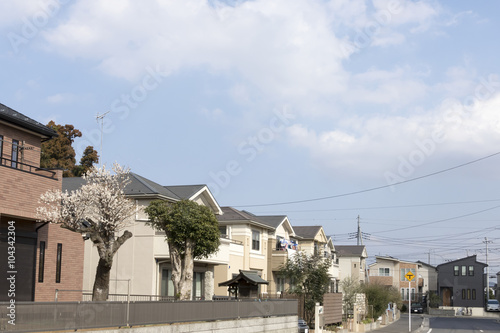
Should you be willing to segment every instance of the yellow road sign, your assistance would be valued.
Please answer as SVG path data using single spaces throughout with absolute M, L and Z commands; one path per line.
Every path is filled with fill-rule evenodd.
M 412 281 L 415 276 L 410 270 L 405 276 L 408 281 Z

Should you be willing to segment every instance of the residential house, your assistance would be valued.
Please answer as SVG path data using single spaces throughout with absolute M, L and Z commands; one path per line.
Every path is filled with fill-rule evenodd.
M 299 241 L 300 250 L 308 254 L 318 254 L 324 257 L 332 260 L 332 264 L 329 270 L 329 274 L 331 278 L 330 288 L 329 292 L 338 292 L 340 277 L 339 261 L 337 260 L 338 256 L 338 249 L 333 244 L 331 237 L 327 237 L 322 226 L 294 226 L 294 230 Z
M 338 259 L 339 264 L 340 276 L 340 282 L 346 278 L 352 277 L 361 283 L 365 283 L 366 279 L 366 268 L 367 270 L 366 262 L 367 256 L 368 258 L 366 247 L 363 245 L 336 245 L 335 248 Z
M 409 301 L 418 302 L 422 301 L 422 297 L 428 290 L 437 291 L 437 272 L 435 267 L 419 262 L 414 262 L 402 260 L 388 256 L 376 256 L 376 262 L 369 266 L 369 277 L 370 283 L 375 283 L 396 288 L 400 291 L 403 302 L 408 303 Z M 414 277 L 410 282 L 406 276 L 410 271 Z
M 300 250 L 299 243 L 294 230 L 287 216 L 281 215 L 283 216 L 259 216 L 259 219 L 275 229 L 269 231 L 268 236 L 268 280 L 269 284 L 267 290 L 268 294 L 281 294 L 286 290 L 290 282 L 285 279 L 279 272 L 280 268 L 285 264 L 287 260 L 291 258 Z
M 248 212 L 238 210 L 231 207 L 221 207 L 222 213 L 217 216 L 221 232 L 229 242 L 229 260 L 227 265 L 220 265 L 215 268 L 215 295 L 227 295 L 229 288 L 218 284 L 232 279 L 239 275 L 241 271 L 252 271 L 265 281 L 271 280 L 268 262 L 269 247 L 274 247 L 275 243 L 270 244 L 270 235 L 274 233 L 276 229 L 275 223 L 282 229 L 290 229 L 285 225 L 282 226 L 276 222 L 270 223 L 271 218 L 263 219 Z M 258 293 L 268 292 L 268 286 L 264 284 L 259 285 Z
M 215 215 L 221 215 L 222 211 L 206 185 L 163 186 L 134 173 L 130 173 L 130 183 L 125 189 L 125 195 L 136 202 L 137 212 L 129 221 L 129 225 L 126 229 L 133 233 L 133 237 L 126 241 L 115 255 L 110 280 L 110 294 L 156 295 L 174 298 L 173 282 L 171 280 L 172 268 L 170 262 L 169 251 L 164 232 L 154 230 L 147 224 L 148 218 L 143 210 L 154 198 L 174 202 L 184 199 L 190 200 L 209 207 Z M 221 245 L 217 253 L 205 259 L 195 260 L 194 265 L 192 299 L 211 299 L 214 293 L 214 272 L 219 265 L 227 266 L 229 260 L 230 240 L 221 237 Z M 86 240 L 85 245 L 83 288 L 86 292 L 92 290 L 99 258 L 97 252 L 90 240 Z M 65 178 L 63 182 L 63 188 L 69 191 L 77 189 L 85 182 L 82 178 Z
M 426 294 L 428 291 L 433 293 L 438 294 L 438 290 L 437 286 L 438 280 L 438 273 L 436 267 L 421 261 L 417 261 L 421 266 L 418 272 L 418 276 L 423 279 L 422 285 L 420 290 L 419 288 L 419 293 Z
M 0 301 L 8 301 L 12 298 L 16 301 L 53 301 L 55 297 L 55 290 L 81 290 L 82 286 L 83 241 L 81 235 L 62 228 L 58 225 L 47 223 L 37 223 L 36 212 L 41 194 L 49 190 L 60 190 L 62 182 L 62 170 L 40 169 L 41 146 L 43 142 L 57 136 L 54 130 L 0 103 L 0 254 L 0 266 L 2 283 L 0 285 Z M 10 275 L 15 275 L 15 297 L 8 292 L 10 284 L 5 282 Z M 61 300 L 69 301 L 81 299 L 81 293 L 66 294 Z M 15 246 L 15 251 L 10 250 Z
M 462 307 L 479 307 L 483 308 L 485 299 L 484 295 L 485 285 L 484 269 L 488 265 L 477 261 L 476 255 L 475 255 L 437 265 L 438 277 L 438 290 L 443 306 Z

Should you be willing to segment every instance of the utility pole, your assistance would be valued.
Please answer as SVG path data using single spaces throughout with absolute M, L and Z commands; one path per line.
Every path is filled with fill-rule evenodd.
M 102 114 L 97 113 L 96 120 L 98 123 L 100 119 L 101 123 L 100 144 L 100 150 L 99 152 L 100 156 L 99 160 L 99 164 L 102 165 L 103 149 L 103 121 L 104 117 L 111 111 L 108 111 Z
M 488 240 L 488 237 L 485 237 L 485 240 L 482 242 L 486 244 L 486 282 L 486 298 L 488 301 L 489 297 L 489 275 L 488 256 L 488 244 L 493 242 Z
M 360 224 L 360 217 L 358 214 L 357 221 L 357 245 L 363 245 L 362 240 L 362 236 Z

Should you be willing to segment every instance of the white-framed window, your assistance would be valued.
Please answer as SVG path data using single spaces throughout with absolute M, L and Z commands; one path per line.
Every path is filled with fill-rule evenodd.
M 219 226 L 219 230 L 220 232 L 221 238 L 228 238 L 228 230 L 227 226 Z
M 390 269 L 388 268 L 379 268 L 379 276 L 390 276 Z
M 276 291 L 281 293 L 284 292 L 285 288 L 285 278 L 283 277 L 277 277 L 276 286 Z
M 415 288 L 411 288 L 411 300 L 414 301 L 416 300 Z
M 252 250 L 259 251 L 260 251 L 260 231 L 256 230 L 252 230 Z
M 17 164 L 19 156 L 19 141 L 13 139 L 12 141 L 12 145 L 11 162 L 11 167 L 16 168 L 17 168 Z
M 405 298 L 405 288 L 401 288 L 401 300 L 403 300 L 404 302 Z
M 401 268 L 400 273 L 401 271 L 401 281 L 407 281 L 406 278 L 406 274 L 411 271 L 414 275 L 416 275 L 415 272 L 416 272 L 414 268 Z

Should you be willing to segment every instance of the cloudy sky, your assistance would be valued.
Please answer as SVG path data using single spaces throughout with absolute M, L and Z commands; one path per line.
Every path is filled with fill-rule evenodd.
M 0 0 L 0 64 L 2 73 L 0 102 L 43 123 L 72 124 L 85 135 L 74 142 L 78 154 L 89 144 L 101 152 L 102 161 L 108 165 L 114 162 L 129 166 L 132 171 L 164 185 L 207 183 L 221 206 L 232 206 L 259 214 L 287 214 L 293 225 L 322 225 L 328 235 L 334 236 L 334 244 L 356 244 L 350 235 L 356 232 L 358 214 L 370 257 L 384 255 L 436 264 L 474 254 L 485 262 L 486 238 L 490 249 L 489 260 L 492 274 L 500 271 L 500 196 L 498 192 L 500 157 L 500 71 L 498 33 L 500 3 L 496 1 L 320 0 L 187 0 L 181 1 L 73 0 L 14 1 Z M 106 113 L 101 124 L 95 117 Z

